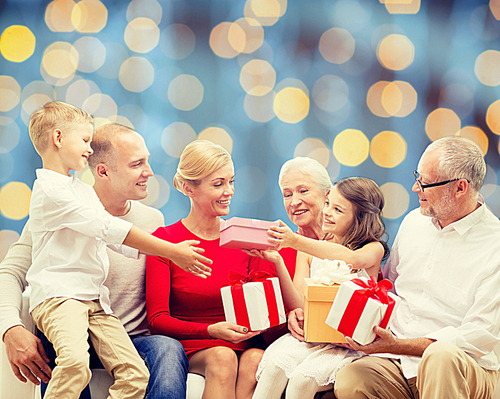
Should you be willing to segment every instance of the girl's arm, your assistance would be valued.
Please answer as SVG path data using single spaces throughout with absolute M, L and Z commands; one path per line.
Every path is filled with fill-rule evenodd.
M 293 282 L 296 290 L 300 295 L 302 303 L 300 305 L 291 309 L 295 309 L 298 307 L 303 308 L 303 295 L 304 279 L 310 277 L 310 267 L 312 260 L 312 256 L 302 252 L 297 252 L 296 270 Z
M 273 244 L 277 244 L 281 247 L 291 247 L 297 250 L 321 259 L 340 260 L 344 260 L 346 263 L 351 264 L 354 269 L 366 269 L 368 274 L 377 276 L 381 261 L 384 255 L 384 249 L 381 243 L 377 242 L 372 242 L 356 250 L 352 250 L 340 244 L 334 243 L 330 241 L 323 241 L 311 239 L 292 232 L 290 228 L 280 221 L 280 227 L 272 226 L 268 232 L 269 236 L 268 241 Z

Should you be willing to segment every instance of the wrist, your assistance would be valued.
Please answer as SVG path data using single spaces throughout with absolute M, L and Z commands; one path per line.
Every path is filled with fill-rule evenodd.
M 290 243 L 289 247 L 290 247 L 296 250 L 300 251 L 300 247 L 302 243 L 302 239 L 305 238 L 299 234 L 293 234 L 291 240 L 290 238 Z
M 213 334 L 214 332 L 214 325 L 208 325 L 207 328 L 207 332 L 208 336 L 212 339 L 216 339 Z
M 6 338 L 9 332 L 14 332 L 15 330 L 19 330 L 19 328 L 21 328 L 25 329 L 24 325 L 20 324 L 19 324 L 12 326 L 7 329 L 4 333 L 2 337 L 2 342 L 5 342 L 5 338 Z

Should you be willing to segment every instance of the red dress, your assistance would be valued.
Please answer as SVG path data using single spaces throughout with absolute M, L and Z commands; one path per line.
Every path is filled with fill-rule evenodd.
M 158 228 L 152 235 L 173 243 L 177 243 L 186 240 L 200 240 L 198 247 L 205 249 L 204 255 L 212 260 L 212 275 L 206 279 L 202 279 L 177 267 L 168 259 L 155 256 L 147 256 L 146 283 L 146 296 L 147 314 L 150 331 L 154 334 L 163 334 L 179 340 L 183 346 L 189 358 L 199 350 L 217 346 L 225 346 L 238 351 L 243 351 L 251 347 L 251 343 L 247 340 L 237 344 L 218 339 L 214 339 L 209 336 L 207 330 L 209 325 L 225 320 L 220 288 L 227 285 L 228 270 L 232 270 L 245 275 L 251 271 L 259 268 L 259 258 L 249 256 L 240 250 L 220 247 L 219 240 L 204 240 L 191 233 L 180 221 L 172 225 Z

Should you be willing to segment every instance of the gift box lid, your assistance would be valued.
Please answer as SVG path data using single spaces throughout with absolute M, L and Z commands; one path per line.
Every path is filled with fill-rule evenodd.
M 268 230 L 272 226 L 278 226 L 278 222 L 274 221 L 266 221 L 255 219 L 244 218 L 238 217 L 233 217 L 227 220 L 222 220 L 220 224 L 220 231 L 222 232 L 232 226 L 244 227 L 248 227 L 256 229 Z
M 332 302 L 340 286 L 339 284 L 335 284 L 330 286 L 328 285 L 315 283 L 312 278 L 304 278 L 303 292 L 305 297 L 308 301 L 313 301 Z

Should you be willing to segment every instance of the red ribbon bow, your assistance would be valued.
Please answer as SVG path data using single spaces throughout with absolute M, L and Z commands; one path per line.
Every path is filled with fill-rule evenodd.
M 367 281 L 360 279 L 356 279 L 350 280 L 360 286 L 365 288 L 357 291 L 357 292 L 366 296 L 370 298 L 378 298 L 381 302 L 385 304 L 389 304 L 393 299 L 389 297 L 388 290 L 394 288 L 392 284 L 388 279 L 384 279 L 377 283 L 376 277 L 370 275 L 370 279 Z
M 276 296 L 272 282 L 272 281 L 267 278 L 275 277 L 266 272 L 253 270 L 247 276 L 233 271 L 228 271 L 228 285 L 232 286 L 230 287 L 236 319 L 237 325 L 245 326 L 252 330 L 250 324 L 249 316 L 243 290 L 243 284 L 250 282 L 262 282 L 267 303 L 270 326 L 279 325 L 279 313 Z
M 252 282 L 262 282 L 269 278 L 273 277 L 272 275 L 266 272 L 253 270 L 247 275 L 244 275 L 240 273 L 230 270 L 228 273 L 228 285 L 241 285 L 245 283 Z
M 345 335 L 352 337 L 352 336 L 366 304 L 369 298 L 378 299 L 383 303 L 388 305 L 384 316 L 382 320 L 378 325 L 382 328 L 387 328 L 390 318 L 395 306 L 395 300 L 389 296 L 388 290 L 393 287 L 392 283 L 388 280 L 385 279 L 377 282 L 375 277 L 371 275 L 370 280 L 366 281 L 359 279 L 350 280 L 355 284 L 364 288 L 354 292 L 344 312 L 344 313 L 337 330 Z

